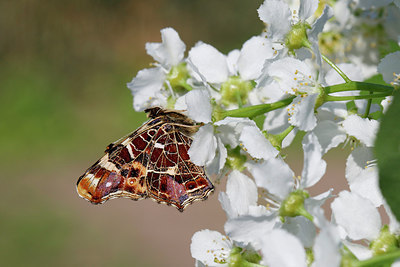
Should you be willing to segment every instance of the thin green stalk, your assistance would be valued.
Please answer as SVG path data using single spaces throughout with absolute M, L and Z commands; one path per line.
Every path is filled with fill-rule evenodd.
M 363 116 L 363 118 L 367 118 L 369 114 L 372 102 L 372 99 L 369 99 L 367 105 L 365 112 Z M 374 92 L 370 92 L 369 95 L 372 95 L 373 93 Z
M 353 265 L 356 267 L 359 267 L 376 266 L 385 262 L 393 261 L 399 258 L 400 258 L 400 250 L 396 250 L 396 251 L 391 252 L 380 255 L 375 256 L 369 259 L 357 262 Z
M 330 95 L 326 96 L 324 100 L 327 101 L 345 101 L 350 100 L 367 99 L 384 98 L 384 97 L 389 96 L 392 94 L 390 93 L 384 93 L 380 94 L 365 95 L 351 96 L 332 96 Z
M 261 115 L 273 110 L 278 109 L 282 107 L 284 107 L 290 104 L 296 96 L 291 96 L 283 100 L 268 104 L 263 104 L 245 107 L 232 110 L 222 111 L 220 115 L 218 118 L 222 119 L 226 117 L 244 117 L 253 118 L 259 115 Z
M 325 88 L 324 89 L 327 94 L 336 92 L 351 91 L 359 91 L 382 92 L 393 92 L 393 87 L 379 84 L 371 84 L 373 83 L 358 82 L 352 81 L 350 82 L 336 85 L 323 87 Z
M 325 56 L 321 54 L 322 58 L 339 74 L 344 80 L 347 83 L 351 82 L 351 81 L 343 71 L 338 68 L 336 64 L 333 63 L 330 59 Z
M 292 125 L 291 125 L 282 132 L 278 134 L 274 135 L 275 140 L 279 143 L 280 147 L 282 144 L 282 142 L 286 137 L 295 127 Z

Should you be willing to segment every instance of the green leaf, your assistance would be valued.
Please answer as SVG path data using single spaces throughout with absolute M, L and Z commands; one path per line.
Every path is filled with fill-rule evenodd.
M 399 121 L 400 111 L 400 91 L 396 90 L 394 93 L 394 98 L 393 102 L 382 119 L 380 127 L 375 144 L 375 151 L 378 162 L 379 174 L 380 178 L 379 182 L 382 193 L 397 219 L 400 221 L 400 171 L 399 167 L 400 161 L 400 125 Z

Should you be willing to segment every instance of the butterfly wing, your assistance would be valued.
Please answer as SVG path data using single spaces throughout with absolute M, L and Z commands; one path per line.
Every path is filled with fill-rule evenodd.
M 214 187 L 207 177 L 203 167 L 196 165 L 190 161 L 188 153 L 192 140 L 191 135 L 197 128 L 192 121 L 179 112 L 157 109 L 159 116 L 153 118 L 127 137 L 108 146 L 103 157 L 92 166 L 77 180 L 77 191 L 80 196 L 95 204 L 102 203 L 109 199 L 123 197 L 135 200 L 149 197 L 158 202 L 176 206 L 181 212 L 188 205 L 197 200 L 204 200 L 213 191 Z M 152 113 L 150 109 L 150 118 Z
M 106 148 L 104 156 L 94 164 L 78 179 L 77 186 L 77 191 L 80 196 L 95 204 L 102 203 L 109 199 L 121 197 L 130 198 L 136 200 L 147 197 L 147 185 L 145 180 L 147 171 L 146 166 L 149 159 L 149 154 L 145 153 L 146 149 L 152 143 L 149 143 L 150 135 L 145 139 L 143 133 L 147 131 L 150 126 L 146 123 L 135 132 L 115 143 L 111 144 Z
M 150 160 L 147 167 L 148 193 L 150 197 L 159 202 L 165 203 L 177 207 L 181 212 L 188 205 L 197 200 L 204 200 L 213 191 L 214 187 L 207 177 L 205 173 L 204 167 L 198 166 L 191 162 L 188 153 L 192 141 L 191 137 L 184 134 L 191 131 L 181 129 L 189 126 L 171 122 L 163 124 L 159 129 L 155 137 L 152 141 L 153 142 Z

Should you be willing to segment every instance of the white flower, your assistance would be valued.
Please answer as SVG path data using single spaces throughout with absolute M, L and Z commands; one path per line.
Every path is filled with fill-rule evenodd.
M 254 158 L 267 158 L 276 156 L 278 152 L 262 134 L 256 125 L 254 121 L 246 118 L 232 118 L 228 117 L 212 124 L 211 119 L 212 108 L 210 104 L 210 97 L 207 91 L 193 90 L 185 95 L 187 114 L 196 121 L 207 123 L 196 132 L 193 137 L 193 142 L 188 152 L 191 159 L 195 164 L 202 166 L 206 165 L 209 173 L 218 173 L 224 166 L 227 155 L 227 150 L 224 145 L 228 145 L 232 148 L 242 145 L 245 150 Z
M 276 84 L 277 84 L 281 90 L 281 97 L 288 95 L 297 95 L 297 97 L 293 100 L 292 105 L 288 106 L 288 110 L 289 116 L 288 120 L 291 125 L 296 126 L 301 130 L 308 131 L 312 130 L 316 125 L 317 120 L 314 114 L 315 103 L 320 91 L 320 84 L 315 76 L 314 71 L 303 61 L 290 57 L 286 57 L 274 61 L 268 62 L 268 60 L 264 66 L 264 74 L 257 82 L 259 87 L 264 87 L 267 91 L 270 87 L 275 88 Z
M 292 27 L 302 24 L 306 24 L 306 20 L 309 20 L 318 8 L 318 0 L 301 0 L 298 13 L 296 10 L 291 11 L 289 7 L 285 2 L 276 0 L 265 0 L 263 4 L 259 7 L 258 12 L 260 18 L 267 26 L 267 30 L 266 34 L 268 38 L 270 38 L 275 42 L 279 42 L 283 45 L 287 41 L 286 37 L 292 29 Z M 312 49 L 316 56 L 317 65 L 321 65 L 321 57 L 318 44 L 318 36 L 322 31 L 326 22 L 332 17 L 332 10 L 327 4 L 322 14 L 314 23 L 310 28 L 306 27 L 307 32 Z M 293 42 L 297 42 L 300 40 L 290 40 Z M 297 39 L 301 37 L 296 37 L 293 39 Z M 307 39 L 307 36 L 303 37 Z M 294 45 L 289 43 L 288 45 Z
M 333 62 L 351 62 L 361 68 L 362 72 L 365 77 L 370 77 L 376 74 L 377 70 L 376 66 L 380 59 L 380 51 L 382 38 L 384 35 L 386 39 L 396 40 L 399 34 L 397 26 L 400 22 L 399 9 L 392 5 L 387 5 L 393 0 L 374 1 L 376 0 L 359 0 L 355 1 L 339 0 L 334 4 L 334 19 L 328 22 L 327 27 L 329 30 L 324 47 L 332 53 L 328 55 Z M 334 38 L 333 42 L 330 41 L 333 36 Z
M 232 241 L 228 237 L 224 236 L 217 231 L 213 231 L 206 229 L 195 233 L 192 238 L 192 242 L 190 248 L 192 257 L 206 266 L 228 266 L 228 261 L 231 249 L 232 249 L 233 245 Z
M 185 44 L 181 40 L 177 32 L 171 28 L 166 28 L 162 30 L 161 29 L 162 43 L 147 43 L 146 46 L 147 53 L 153 57 L 158 63 L 156 67 L 139 71 L 136 77 L 129 83 L 127 85 L 134 97 L 133 102 L 134 109 L 137 111 L 141 111 L 152 106 L 166 106 L 167 98 L 171 93 L 167 90 L 162 90 L 166 81 L 166 77 L 171 68 L 172 67 L 177 65 L 183 60 L 185 48 Z
M 378 72 L 382 74 L 385 81 L 386 82 L 394 86 L 395 85 L 399 86 L 400 84 L 400 51 L 399 51 L 392 53 L 385 56 L 381 61 L 378 66 Z
M 286 163 L 281 158 L 271 158 L 261 163 L 250 163 L 247 165 L 249 170 L 253 176 L 257 185 L 258 186 L 264 189 L 269 193 L 266 199 L 271 204 L 270 209 L 276 211 L 275 217 L 279 215 L 278 210 L 282 202 L 288 197 L 290 193 L 299 189 L 305 189 L 314 185 L 321 179 L 325 172 L 326 168 L 326 163 L 322 158 L 322 150 L 314 134 L 310 133 L 303 138 L 304 162 L 303 170 L 300 181 L 296 182 L 294 173 Z M 323 202 L 330 194 L 328 190 L 328 194 L 324 194 L 322 201 L 305 201 L 306 209 L 307 211 L 313 213 L 313 216 L 320 217 L 317 213 L 318 209 Z M 315 200 L 316 200 L 320 197 L 317 196 Z M 311 209 L 307 209 L 307 205 Z
M 370 200 L 354 192 L 342 191 L 336 199 L 331 203 L 332 212 L 335 222 L 344 230 L 342 238 L 345 244 L 355 255 L 358 259 L 363 260 L 372 256 L 374 252 L 371 246 L 376 239 L 379 238 L 382 230 L 382 223 L 379 211 Z M 386 203 L 384 206 L 389 216 L 390 222 L 388 230 L 386 227 L 387 234 L 394 234 L 398 235 L 399 225 Z M 350 242 L 352 241 L 363 240 L 367 241 L 368 247 L 355 243 Z M 388 242 L 387 235 L 386 236 L 384 242 Z
M 226 81 L 230 75 L 239 75 L 244 80 L 251 80 L 255 79 L 260 75 L 265 60 L 274 57 L 276 53 L 273 49 L 270 40 L 261 37 L 254 36 L 243 44 L 241 51 L 234 50 L 234 53 L 228 55 L 228 57 L 224 55 L 211 45 L 200 42 L 195 45 L 189 52 L 188 60 L 193 64 L 201 75 L 205 78 L 206 82 L 214 84 L 220 84 Z M 197 80 L 202 80 L 201 78 Z
M 290 30 L 292 25 L 296 23 L 299 20 L 304 21 L 311 17 L 316 10 L 318 6 L 318 0 L 304 0 L 300 2 L 300 6 L 297 18 L 296 12 L 291 12 L 290 8 L 285 2 L 277 0 L 265 0 L 263 4 L 259 8 L 257 11 L 261 20 L 268 25 L 266 35 L 274 41 L 279 41 L 283 40 L 286 35 Z
M 379 124 L 378 121 L 366 118 L 362 118 L 357 115 L 350 115 L 343 121 L 342 125 L 347 134 L 354 137 L 360 141 L 368 147 L 372 147 L 374 143 Z
M 273 49 L 271 41 L 267 39 L 257 36 L 255 36 L 244 43 L 241 51 L 233 50 L 226 56 L 221 53 L 211 45 L 200 42 L 195 45 L 189 52 L 188 60 L 189 66 L 192 70 L 193 77 L 198 81 L 202 82 L 205 87 L 209 90 L 212 96 L 216 101 L 232 108 L 236 108 L 240 104 L 245 104 L 250 101 L 254 105 L 254 101 L 258 101 L 254 92 L 249 94 L 253 86 L 249 81 L 258 78 L 262 72 L 263 65 L 266 59 L 270 59 L 276 57 L 276 50 Z M 242 103 L 238 103 L 237 96 L 239 93 Z M 211 89 L 210 85 L 219 91 Z

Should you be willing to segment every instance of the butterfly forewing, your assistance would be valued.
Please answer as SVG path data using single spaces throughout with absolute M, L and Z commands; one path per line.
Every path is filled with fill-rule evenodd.
M 80 196 L 95 204 L 102 203 L 108 199 L 121 197 L 130 198 L 136 200 L 149 197 L 158 202 L 175 206 L 181 211 L 193 201 L 206 199 L 208 195 L 212 192 L 214 187 L 205 174 L 204 167 L 198 166 L 191 162 L 188 153 L 192 140 L 191 135 L 199 128 L 194 122 L 178 111 L 172 110 L 167 110 L 156 107 L 147 110 L 151 119 L 130 135 L 116 143 L 110 145 L 106 148 L 105 155 L 84 173 L 79 179 L 77 185 L 77 190 Z

